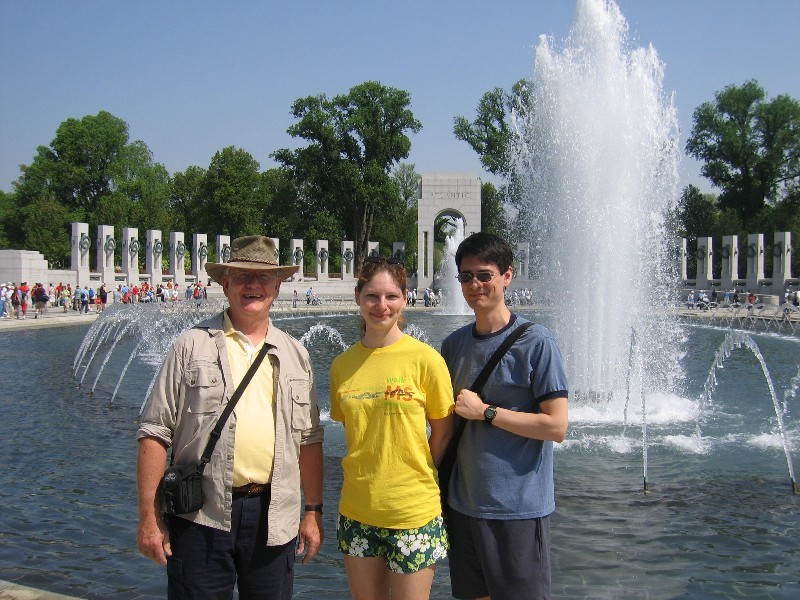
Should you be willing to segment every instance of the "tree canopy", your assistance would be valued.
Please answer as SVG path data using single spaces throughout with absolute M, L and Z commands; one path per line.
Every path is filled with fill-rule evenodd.
M 194 226 L 200 231 L 216 231 L 234 238 L 246 235 L 263 234 L 265 229 L 264 210 L 266 200 L 263 190 L 259 164 L 247 151 L 230 146 L 216 153 L 212 159 L 203 179 L 200 207 Z
M 521 202 L 521 189 L 512 154 L 517 135 L 510 123 L 513 114 L 525 114 L 529 109 L 529 82 L 521 80 L 513 85 L 510 92 L 498 87 L 485 93 L 478 102 L 475 119 L 471 122 L 464 116 L 455 116 L 453 131 L 456 138 L 467 142 L 478 155 L 483 167 L 490 173 L 504 178 L 505 182 L 499 187 L 482 185 L 481 206 L 484 230 L 513 237 L 520 237 L 526 218 L 511 224 L 506 217 L 506 207 L 517 214 L 526 209 Z
M 273 154 L 274 158 L 290 171 L 298 189 L 299 209 L 311 216 L 328 214 L 343 224 L 346 235 L 355 240 L 356 262 L 359 266 L 366 255 L 368 242 L 377 218 L 397 215 L 404 205 L 395 182 L 390 175 L 392 167 L 409 155 L 411 144 L 407 132 L 417 133 L 421 128 L 410 109 L 410 98 L 407 92 L 370 81 L 351 88 L 349 92 L 329 99 L 325 94 L 298 99 L 292 107 L 292 114 L 298 121 L 287 130 L 292 137 L 302 138 L 308 142 L 306 146 L 294 150 L 280 149 Z
M 50 262 L 61 263 L 68 255 L 69 223 L 75 221 L 88 222 L 91 228 L 103 223 L 136 223 L 139 228 L 169 229 L 171 224 L 168 202 L 170 190 L 169 174 L 163 166 L 154 162 L 150 151 L 143 141 L 129 142 L 128 125 L 123 120 L 105 111 L 100 111 L 96 116 L 89 115 L 79 119 L 71 118 L 62 122 L 49 146 L 39 146 L 31 164 L 21 166 L 21 177 L 14 183 L 13 208 L 2 221 L 8 245 L 38 248 Z
M 504 175 L 509 173 L 510 169 L 508 153 L 510 143 L 513 138 L 513 133 L 508 122 L 508 118 L 513 97 L 503 89 L 498 87 L 484 94 L 478 102 L 476 118 L 471 122 L 465 116 L 456 116 L 454 120 L 453 133 L 457 139 L 467 142 L 478 155 L 482 164 L 487 171 L 496 175 Z
M 412 164 L 403 164 L 411 149 L 410 135 L 423 127 L 411 111 L 409 93 L 370 80 L 330 99 L 324 94 L 297 99 L 290 108 L 296 120 L 286 132 L 306 143 L 297 149 L 279 149 L 272 155 L 280 165 L 262 172 L 256 159 L 244 149 L 229 146 L 215 153 L 207 167 L 192 166 L 171 176 L 142 141 L 130 141 L 128 123 L 106 111 L 62 122 L 49 146 L 39 146 L 30 165 L 23 165 L 13 193 L 0 192 L 0 247 L 37 248 L 55 265 L 68 258 L 69 222 L 85 221 L 93 228 L 101 224 L 134 225 L 144 237 L 146 229 L 219 232 L 235 236 L 258 233 L 280 238 L 331 239 L 331 269 L 340 264 L 336 245 L 344 238 L 355 240 L 357 266 L 365 259 L 368 240 L 378 240 L 383 250 L 399 239 L 405 242 L 408 262 L 416 251 L 416 215 L 419 177 Z M 694 126 L 685 150 L 703 163 L 702 172 L 721 191 L 718 197 L 703 194 L 692 186 L 685 190 L 678 209 L 671 216 L 676 232 L 691 238 L 707 235 L 745 234 L 749 231 L 793 231 L 800 240 L 800 102 L 782 94 L 769 101 L 759 83 L 750 80 L 741 86 L 728 86 L 694 111 Z M 500 186 L 482 183 L 482 227 L 513 239 L 527 224 L 520 185 L 511 156 L 516 134 L 511 126 L 512 116 L 532 110 L 527 83 L 521 80 L 507 92 L 497 87 L 479 99 L 475 120 L 455 117 L 453 135 L 471 145 L 487 171 L 505 180 Z
M 800 175 L 800 103 L 784 94 L 767 101 L 764 89 L 755 81 L 751 80 L 740 86 L 731 85 L 716 94 L 714 102 L 706 102 L 696 109 L 693 116 L 694 125 L 686 146 L 687 153 L 704 163 L 700 171 L 719 190 L 719 207 L 734 209 L 744 224 L 752 223 L 765 205 L 773 205 L 796 193 Z

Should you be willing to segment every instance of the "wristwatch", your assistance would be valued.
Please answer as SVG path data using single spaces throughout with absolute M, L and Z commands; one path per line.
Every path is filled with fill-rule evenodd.
M 493 421 L 497 414 L 497 406 L 488 406 L 483 413 L 485 422 L 491 425 Z

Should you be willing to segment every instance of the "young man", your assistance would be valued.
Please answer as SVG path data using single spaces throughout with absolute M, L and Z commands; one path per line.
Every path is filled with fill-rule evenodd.
M 229 308 L 181 334 L 170 349 L 141 414 L 137 473 L 139 497 L 138 548 L 145 556 L 167 567 L 169 598 L 230 599 L 235 585 L 241 599 L 288 599 L 292 598 L 295 553 L 305 553 L 304 564 L 316 556 L 323 539 L 322 518 L 323 436 L 309 354 L 298 341 L 276 328 L 268 316 L 282 280 L 297 271 L 297 266 L 279 266 L 275 244 L 263 235 L 234 239 L 229 263 L 205 263 L 210 278 L 222 284 Z M 221 412 L 263 345 L 268 352 L 228 419 L 201 478 L 206 503 L 195 513 L 162 516 L 164 509 L 160 488 L 169 446 L 174 464 L 197 464 Z M 306 501 L 305 512 L 298 530 L 298 516 L 301 511 L 301 486 Z
M 492 234 L 478 233 L 467 237 L 459 246 L 455 258 L 464 298 L 475 313 L 475 322 L 452 333 L 443 342 L 442 353 L 448 365 L 456 394 L 456 413 L 468 422 L 460 441 L 449 490 L 450 573 L 453 596 L 462 599 L 520 600 L 550 598 L 550 539 L 549 516 L 555 509 L 553 473 L 553 443 L 564 440 L 568 424 L 567 381 L 559 349 L 549 329 L 537 324 L 527 329 L 498 364 L 479 396 L 467 389 L 499 345 L 526 319 L 510 312 L 505 303 L 505 291 L 512 279 L 513 250 L 504 240 Z

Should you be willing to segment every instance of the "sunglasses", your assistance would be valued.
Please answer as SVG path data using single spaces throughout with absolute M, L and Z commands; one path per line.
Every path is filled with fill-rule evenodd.
M 460 283 L 465 284 L 470 282 L 475 279 L 482 283 L 488 283 L 496 276 L 500 276 L 500 273 L 493 273 L 489 271 L 481 271 L 474 273 L 467 271 L 457 273 L 456 278 Z
M 404 261 L 401 259 L 393 257 L 387 258 L 374 256 L 370 256 L 365 259 L 365 263 L 378 264 L 385 263 L 391 265 L 399 265 L 404 267 Z
M 241 285 L 245 285 L 254 280 L 261 285 L 267 285 L 273 282 L 276 276 L 271 273 L 255 273 L 249 272 L 247 273 L 237 273 L 229 276 L 234 282 Z

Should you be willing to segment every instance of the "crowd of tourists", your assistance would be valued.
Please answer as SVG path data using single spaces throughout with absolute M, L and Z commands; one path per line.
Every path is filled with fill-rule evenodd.
M 19 286 L 12 282 L 0 283 L 0 318 L 9 319 L 26 319 L 30 307 L 33 306 L 35 319 L 44 313 L 50 301 L 52 294 L 52 285 L 50 289 L 37 282 L 30 287 L 27 282 L 22 282 Z
M 708 310 L 719 307 L 726 308 L 737 308 L 742 307 L 750 309 L 763 301 L 763 297 L 758 296 L 752 290 L 738 290 L 734 288 L 722 292 L 714 288 L 709 293 L 704 290 L 689 291 L 686 300 L 686 307 L 690 309 Z M 792 290 L 787 288 L 784 294 L 783 303 L 787 310 L 800 307 L 800 290 Z
M 126 283 L 118 284 L 114 291 L 109 291 L 105 283 L 96 288 L 88 285 L 74 287 L 70 284 L 47 285 L 37 282 L 30 286 L 27 281 L 17 285 L 12 282 L 0 283 L 0 319 L 26 319 L 32 307 L 34 320 L 43 316 L 49 309 L 60 309 L 65 313 L 70 310 L 83 314 L 103 312 L 109 303 L 154 303 L 158 302 L 176 304 L 181 300 L 203 301 L 207 299 L 209 284 L 205 285 L 200 281 L 188 284 L 183 292 L 179 290 L 179 285 L 171 282 L 163 284 L 152 284 L 145 282 L 130 284 Z

